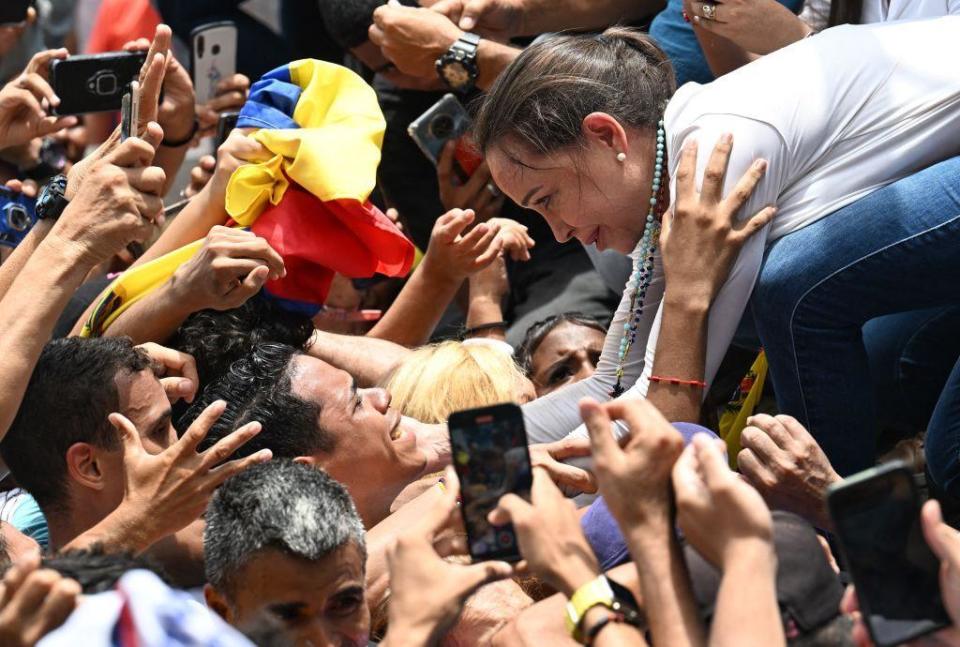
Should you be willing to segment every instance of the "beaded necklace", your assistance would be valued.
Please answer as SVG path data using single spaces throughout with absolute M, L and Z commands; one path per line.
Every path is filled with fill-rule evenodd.
M 655 254 L 661 230 L 660 218 L 663 214 L 658 212 L 657 205 L 665 202 L 663 193 L 666 189 L 666 182 L 662 182 L 665 153 L 665 132 L 662 118 L 658 123 L 656 145 L 656 158 L 649 206 L 643 234 L 631 277 L 627 288 L 633 291 L 629 307 L 630 317 L 624 325 L 619 350 L 615 385 L 609 395 L 613 398 L 617 398 L 625 392 L 622 382 L 625 362 L 636 339 L 637 331 L 643 313 L 646 294 L 652 280 Z

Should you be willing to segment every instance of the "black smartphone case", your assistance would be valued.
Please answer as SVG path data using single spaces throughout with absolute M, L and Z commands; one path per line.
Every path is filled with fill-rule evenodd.
M 54 90 L 62 101 L 56 109 L 55 115 L 70 115 L 121 110 L 122 97 L 131 82 L 137 79 L 147 56 L 145 52 L 115 52 L 113 53 L 84 56 L 72 56 L 65 60 L 54 60 L 51 69 L 51 82 Z
M 2 0 L 0 3 L 0 25 L 5 24 L 15 24 L 23 22 L 26 18 L 28 8 L 34 5 L 34 0 Z

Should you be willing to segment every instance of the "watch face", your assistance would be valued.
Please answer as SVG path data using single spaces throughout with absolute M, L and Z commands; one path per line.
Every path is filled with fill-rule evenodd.
M 462 63 L 458 62 L 453 62 L 444 66 L 442 70 L 442 74 L 446 82 L 453 88 L 458 88 L 463 87 L 469 84 L 471 79 L 469 73 Z

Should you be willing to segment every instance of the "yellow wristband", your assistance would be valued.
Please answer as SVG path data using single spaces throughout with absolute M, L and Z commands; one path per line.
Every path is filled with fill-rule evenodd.
M 566 627 L 569 634 L 578 642 L 584 642 L 580 626 L 587 611 L 597 605 L 602 605 L 612 609 L 615 599 L 614 594 L 607 579 L 602 575 L 580 587 L 572 596 L 566 607 Z

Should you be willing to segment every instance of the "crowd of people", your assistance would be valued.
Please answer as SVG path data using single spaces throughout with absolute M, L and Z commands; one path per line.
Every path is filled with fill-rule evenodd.
M 0 24 L 0 358 L 0 569 L 0 646 L 55 645 L 641 645 L 872 646 L 826 500 L 828 491 L 868 468 L 900 457 L 923 489 L 922 532 L 940 565 L 940 593 L 952 624 L 910 645 L 960 645 L 960 270 L 960 69 L 960 1 L 939 0 L 34 0 L 16 22 Z M 471 560 L 448 421 L 456 412 L 503 403 L 520 405 L 529 446 L 533 488 L 501 497 L 487 517 L 494 528 L 512 527 L 522 561 Z M 62 114 L 51 68 L 75 55 L 140 52 L 146 59 L 130 91 L 139 111 L 127 134 L 117 113 Z M 212 98 L 200 102 L 190 64 L 193 29 L 224 20 L 236 30 L 236 68 L 217 80 Z M 453 96 L 465 107 L 470 129 L 430 154 L 412 123 Z M 14 222 L 12 208 L 32 214 L 28 228 Z M 223 133 L 224 115 L 236 113 L 236 127 Z

